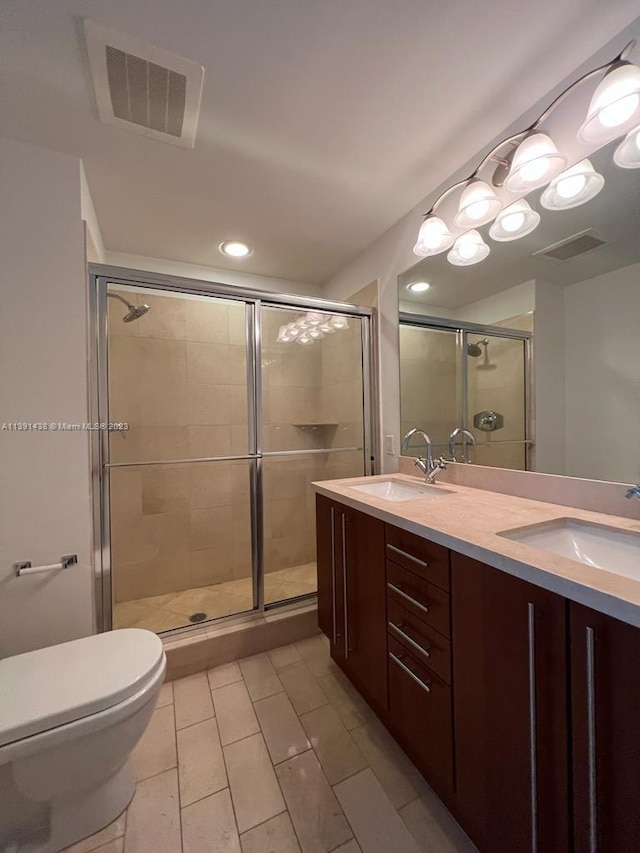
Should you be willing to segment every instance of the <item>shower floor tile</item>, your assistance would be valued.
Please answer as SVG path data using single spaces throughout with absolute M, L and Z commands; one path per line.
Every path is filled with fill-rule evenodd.
M 148 629 L 158 633 L 189 625 L 189 616 L 195 613 L 206 613 L 207 619 L 219 618 L 252 609 L 253 604 L 252 583 L 250 577 L 217 584 L 190 589 L 179 592 L 153 596 L 115 604 L 113 614 L 113 628 L 135 627 Z M 265 575 L 265 602 L 272 603 L 317 591 L 317 579 L 316 562 L 270 572 Z

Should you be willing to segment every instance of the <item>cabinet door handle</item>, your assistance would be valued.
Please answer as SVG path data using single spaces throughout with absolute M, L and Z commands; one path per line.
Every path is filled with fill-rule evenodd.
M 537 760 L 537 696 L 535 634 L 535 604 L 530 602 L 528 606 L 528 656 L 529 700 L 530 752 L 530 790 L 531 828 L 531 853 L 537 853 L 538 847 L 538 794 L 537 789 L 538 783 Z
M 348 608 L 348 583 L 347 560 L 346 529 L 346 518 L 344 513 L 341 514 L 342 534 L 342 551 L 343 573 L 344 605 L 344 635 L 345 659 L 349 659 L 349 631 Z
M 330 506 L 331 532 L 331 561 L 332 583 L 333 618 L 333 643 L 336 644 L 337 640 L 337 614 L 336 585 L 336 566 L 335 543 L 335 506 Z
M 597 790 L 596 785 L 597 781 L 596 768 L 596 708 L 595 685 L 595 635 L 593 627 L 586 627 L 587 699 L 588 752 L 589 817 L 589 853 L 596 853 L 598 845 L 597 834 Z
M 424 682 L 409 669 L 393 652 L 389 652 L 390 659 L 396 663 L 406 674 L 410 676 L 412 680 L 418 684 L 428 695 L 431 691 L 430 684 Z
M 400 548 L 391 544 L 386 545 L 387 550 L 399 555 L 410 561 L 414 563 L 418 566 L 424 569 L 428 569 L 428 562 L 416 557 Z
M 426 613 L 429 613 L 429 606 L 421 603 L 414 598 L 403 591 L 400 585 L 397 585 L 387 581 L 387 588 L 393 591 L 412 604 Z
M 415 641 L 402 629 L 404 623 L 397 625 L 392 622 L 388 622 L 388 626 L 393 632 L 401 637 L 413 647 L 428 658 L 431 658 L 430 649 L 425 648 Z

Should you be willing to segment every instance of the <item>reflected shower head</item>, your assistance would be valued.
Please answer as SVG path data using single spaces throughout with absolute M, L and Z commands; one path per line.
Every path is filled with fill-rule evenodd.
M 122 319 L 122 322 L 129 323 L 139 318 L 145 314 L 150 310 L 150 306 L 146 304 L 140 306 L 136 306 L 130 303 L 117 293 L 108 293 L 106 296 L 117 299 L 123 303 L 127 308 L 128 310 Z
M 482 352 L 481 345 L 485 346 L 485 354 L 486 352 L 486 348 L 489 343 L 489 339 L 486 338 L 478 343 L 469 343 L 467 346 L 467 354 L 472 357 L 476 358 L 481 356 Z

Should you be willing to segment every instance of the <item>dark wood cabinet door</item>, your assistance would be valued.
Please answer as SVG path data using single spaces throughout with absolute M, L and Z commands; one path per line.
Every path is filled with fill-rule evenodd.
M 569 849 L 568 779 L 566 602 L 563 598 L 469 558 L 452 553 L 452 631 L 456 800 L 458 818 L 483 853 L 548 853 L 563 853 Z
M 318 601 L 318 624 L 322 632 L 332 641 L 334 636 L 334 607 L 333 603 L 334 587 L 334 547 L 333 540 L 334 534 L 332 521 L 333 511 L 332 512 L 333 502 L 321 495 L 316 495 L 316 527 L 317 549 Z
M 575 853 L 637 853 L 640 847 L 640 633 L 639 629 L 577 604 L 570 604 L 574 819 Z
M 346 536 L 343 556 L 345 569 L 344 576 L 346 592 L 346 612 L 345 629 L 346 635 L 345 668 L 369 700 L 385 711 L 388 707 L 388 683 L 386 657 L 387 653 L 384 523 L 364 513 L 342 507 L 341 527 L 336 538 L 342 543 L 342 537 Z

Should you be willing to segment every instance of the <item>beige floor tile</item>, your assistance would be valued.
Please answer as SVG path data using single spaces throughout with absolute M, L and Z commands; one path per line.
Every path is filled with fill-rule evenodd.
M 214 710 L 207 675 L 204 671 L 173 682 L 174 688 L 174 702 L 176 718 L 176 728 L 180 729 L 214 716 Z
M 241 853 L 241 849 L 228 788 L 182 809 L 182 833 L 184 853 Z
M 124 849 L 124 837 L 120 837 L 92 850 L 91 853 L 123 853 Z M 68 851 L 75 851 L 75 847 L 73 848 L 68 848 Z
M 170 682 L 163 684 L 159 693 L 158 698 L 156 705 L 156 709 L 161 708 L 165 706 L 173 703 L 173 684 Z
M 224 754 L 238 828 L 241 834 L 285 810 L 285 804 L 262 735 L 257 734 L 224 747 Z
M 259 732 L 260 728 L 246 686 L 242 680 L 213 690 L 212 694 L 221 741 L 224 746 Z
M 232 662 L 210 669 L 207 674 L 211 690 L 233 683 L 243 680 L 241 670 L 236 662 Z
M 373 713 L 365 701 L 341 673 L 336 675 L 330 674 L 320 677 L 317 681 L 349 731 L 374 719 Z
M 303 714 L 322 706 L 328 704 L 329 700 L 303 659 L 295 663 L 289 664 L 278 670 L 279 678 L 297 713 Z
M 125 853 L 179 853 L 181 849 L 179 801 L 177 770 L 174 769 L 148 779 L 138 784 L 135 794 L 127 813 L 125 840 Z
M 283 687 L 273 666 L 267 654 L 261 654 L 239 660 L 239 665 L 252 701 L 256 701 L 283 691 Z
M 276 771 L 303 853 L 327 853 L 351 838 L 353 834 L 313 751 L 308 751 L 279 765 Z
M 277 764 L 310 748 L 310 743 L 291 703 L 285 693 L 280 693 L 254 703 L 255 710 L 272 762 Z
M 267 653 L 273 665 L 276 670 L 293 663 L 299 662 L 302 658 L 294 645 L 290 644 L 272 650 Z
M 228 786 L 227 777 L 216 721 L 213 717 L 177 732 L 178 763 L 180 794 L 182 807 L 215 793 Z
M 377 719 L 365 725 L 352 730 L 351 734 L 396 809 L 401 808 L 424 794 L 428 786 L 419 772 L 389 733 Z
M 300 848 L 289 816 L 286 812 L 279 815 L 247 832 L 241 836 L 242 853 L 300 853 Z
M 347 818 L 364 853 L 420 853 L 419 848 L 371 769 L 366 769 L 335 786 L 334 790 Z
M 324 772 L 330 784 L 334 785 L 366 767 L 367 763 L 354 741 L 331 705 L 327 705 L 302 716 L 300 720 L 309 738 Z
M 118 840 L 124 836 L 126 816 L 126 810 L 113 822 L 98 832 L 76 843 L 70 847 L 65 849 L 65 853 L 89 853 L 103 847 L 108 844 Z
M 147 616 L 151 616 L 155 609 L 149 604 L 147 599 L 142 599 L 117 603 L 113 606 L 113 616 L 112 623 L 114 629 L 132 626 Z
M 352 840 L 334 850 L 333 853 L 362 853 L 361 849 L 356 840 L 352 838 Z
M 334 672 L 338 669 L 331 659 L 328 639 L 322 634 L 316 634 L 314 636 L 298 642 L 295 645 L 302 657 L 303 657 L 312 673 L 318 678 Z
M 155 711 L 145 732 L 133 752 L 133 764 L 137 780 L 143 780 L 173 768 L 177 766 L 175 725 L 174 720 L 174 710 L 172 705 L 168 705 Z
M 423 853 L 478 853 L 478 850 L 433 792 L 429 789 L 428 793 L 401 809 L 400 814 Z

